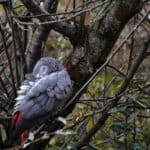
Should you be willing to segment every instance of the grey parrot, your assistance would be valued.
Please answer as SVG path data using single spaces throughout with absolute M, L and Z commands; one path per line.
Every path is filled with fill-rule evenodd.
M 25 80 L 23 82 L 18 91 L 18 95 L 16 99 L 16 101 L 13 112 L 12 127 L 12 131 L 13 137 L 21 136 L 21 141 L 25 140 L 26 134 L 27 129 L 31 128 L 38 120 L 54 114 L 60 109 L 61 109 L 67 100 L 68 100 L 72 93 L 72 87 L 73 85 L 69 75 L 63 65 L 59 63 L 59 61 L 53 58 L 49 57 L 44 57 L 39 60 L 36 64 L 34 68 L 32 73 L 27 75 Z

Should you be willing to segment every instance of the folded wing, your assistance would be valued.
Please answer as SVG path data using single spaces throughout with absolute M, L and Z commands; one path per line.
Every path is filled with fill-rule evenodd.
M 72 92 L 72 84 L 69 76 L 66 70 L 61 70 L 63 71 L 56 72 L 49 75 L 47 75 L 39 80 L 38 81 L 36 80 L 33 82 L 29 81 L 25 83 L 28 83 L 20 88 L 24 88 L 24 94 L 21 95 L 21 94 L 15 99 L 19 101 L 17 101 L 14 109 L 14 113 L 18 111 L 20 112 L 21 110 L 22 114 L 22 117 L 27 120 L 35 120 L 42 117 L 43 116 L 52 114 L 57 112 L 64 104 L 68 99 L 70 96 Z

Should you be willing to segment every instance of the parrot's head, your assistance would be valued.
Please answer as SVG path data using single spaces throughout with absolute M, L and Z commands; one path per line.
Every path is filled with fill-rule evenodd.
M 44 77 L 44 76 L 57 71 L 62 71 L 60 70 L 64 69 L 63 65 L 59 63 L 59 61 L 53 58 L 49 57 L 43 57 L 45 58 L 41 58 L 36 64 L 33 70 L 33 75 L 38 78 Z

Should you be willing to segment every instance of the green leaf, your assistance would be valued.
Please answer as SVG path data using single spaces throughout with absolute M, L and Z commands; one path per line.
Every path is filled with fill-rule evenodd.
M 132 143 L 130 149 L 133 150 L 142 150 L 142 146 L 141 143 Z
M 127 131 L 131 131 L 132 128 L 131 127 L 129 124 L 123 123 L 119 122 L 121 123 L 116 123 L 111 126 L 110 128 L 115 132 L 118 134 L 119 134 L 123 133 Z
M 53 138 L 49 141 L 49 145 L 56 145 L 56 140 L 57 139 Z
M 87 130 L 91 129 L 93 127 L 93 123 L 92 119 L 90 119 L 87 124 Z

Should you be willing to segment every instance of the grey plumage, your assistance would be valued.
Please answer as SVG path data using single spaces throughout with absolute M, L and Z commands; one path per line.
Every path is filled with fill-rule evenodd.
M 13 114 L 17 112 L 21 112 L 22 114 L 22 119 L 18 124 L 18 125 L 14 131 L 16 136 L 17 135 L 21 133 L 28 128 L 29 128 L 33 125 L 35 121 L 43 117 L 44 116 L 55 114 L 65 103 L 71 95 L 72 91 L 72 83 L 70 79 L 69 75 L 63 65 L 59 63 L 59 61 L 53 58 L 46 57 L 40 59 L 35 66 L 32 73 L 26 76 L 26 79 L 22 84 L 18 92 L 18 96 L 16 99 L 16 105 L 15 103 Z

